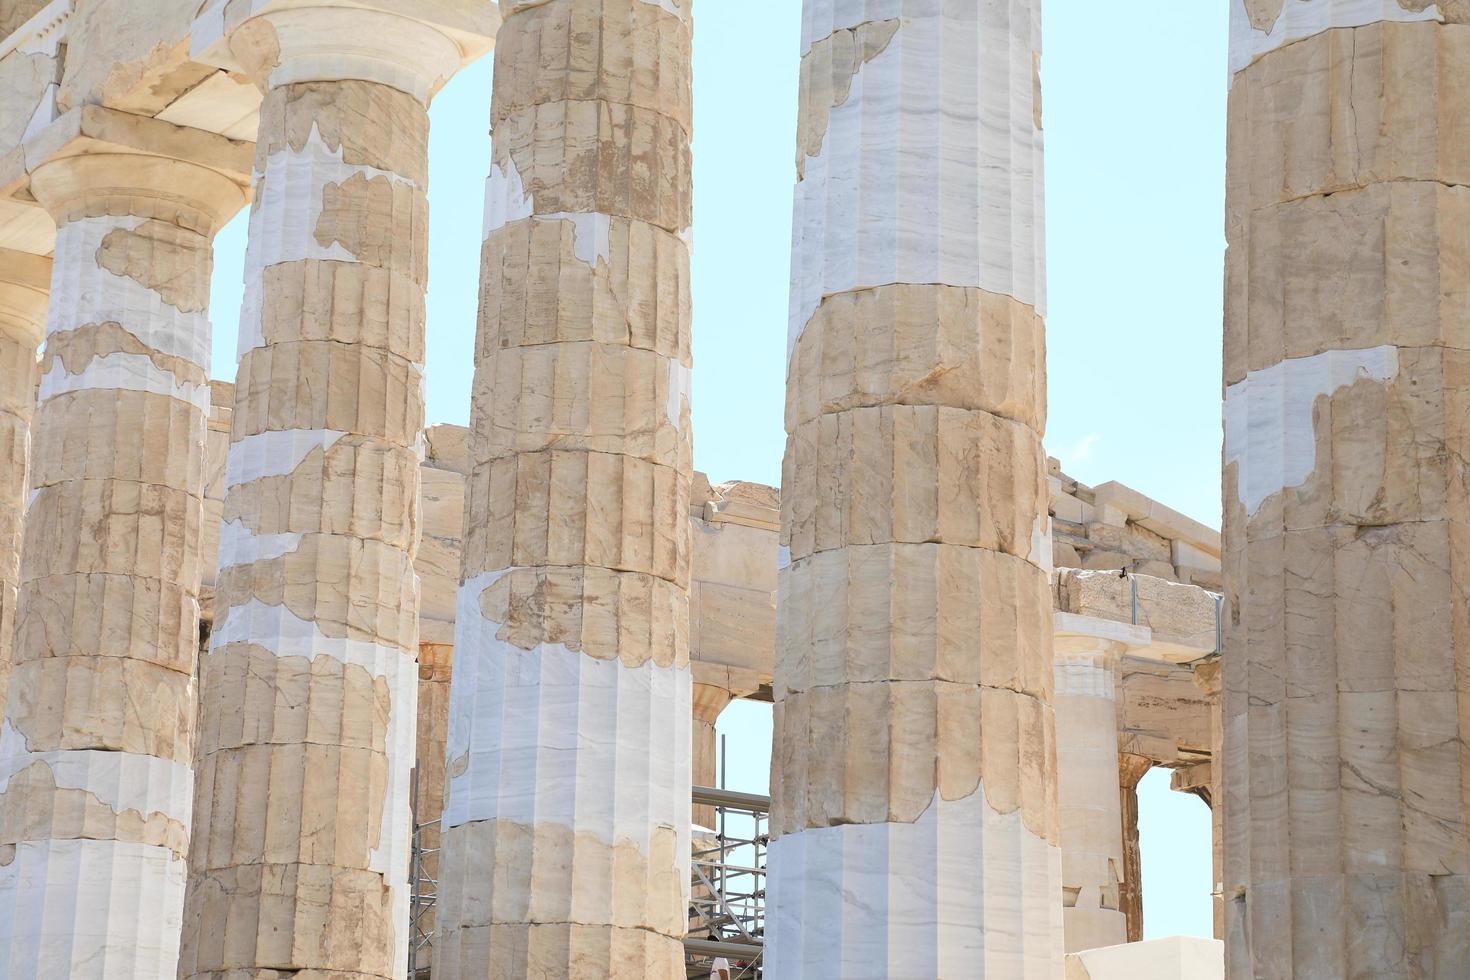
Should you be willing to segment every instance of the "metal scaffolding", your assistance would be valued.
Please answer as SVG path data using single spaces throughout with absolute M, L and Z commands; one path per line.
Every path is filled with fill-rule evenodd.
M 694 828 L 690 929 L 685 942 L 687 976 L 707 978 L 717 957 L 727 960 L 731 968 L 731 980 L 760 977 L 764 927 L 766 855 L 769 844 L 768 817 L 771 803 L 768 797 L 697 786 L 693 791 L 694 805 L 715 807 L 717 828 Z
M 430 834 L 437 846 L 439 823 L 438 819 L 419 822 L 419 774 L 416 768 L 413 773 L 411 807 L 413 826 L 411 859 L 409 875 L 411 894 L 407 977 L 411 980 L 429 980 L 431 964 L 430 947 L 433 935 L 433 924 L 431 917 L 437 898 L 437 861 L 431 866 L 430 859 L 437 855 L 439 847 L 427 845 Z
M 717 959 L 725 959 L 731 968 L 731 980 L 757 980 L 762 976 L 761 957 L 764 936 L 765 868 L 769 837 L 768 817 L 771 803 L 768 797 L 696 786 L 691 799 L 694 805 L 715 807 L 717 828 L 694 828 L 689 934 L 685 941 L 687 976 L 708 978 Z M 419 782 L 415 771 L 412 800 L 414 820 L 410 874 L 411 901 L 407 976 L 412 980 L 429 980 L 431 975 L 430 948 L 433 937 L 432 913 L 437 899 L 437 880 L 434 873 L 437 837 L 438 820 L 419 822 Z

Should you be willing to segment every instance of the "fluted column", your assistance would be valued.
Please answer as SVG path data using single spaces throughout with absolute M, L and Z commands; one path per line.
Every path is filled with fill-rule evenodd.
M 693 705 L 691 760 L 691 778 L 693 785 L 716 788 L 719 784 L 719 759 L 717 725 L 719 716 L 734 698 L 728 689 L 718 685 L 695 683 L 693 690 Z M 711 806 L 695 806 L 693 812 L 693 825 L 706 830 L 718 830 L 716 808 Z
M 1126 871 L 1119 773 L 1117 706 L 1115 701 L 1116 667 L 1124 644 L 1093 637 L 1058 636 L 1054 667 L 1059 818 L 1066 953 L 1127 943 L 1129 926 L 1122 908 L 1122 889 Z
M 1232 0 L 1225 354 L 1225 580 L 1230 616 L 1224 658 L 1225 932 L 1229 977 L 1280 980 L 1334 977 L 1404 980 L 1461 976 L 1470 954 L 1470 839 L 1467 834 L 1470 619 L 1466 481 L 1470 298 L 1466 288 L 1470 219 L 1470 9 L 1462 2 L 1331 0 L 1262 3 Z
M 306 5 L 252 0 L 215 10 L 229 52 L 264 92 L 256 152 L 256 201 L 251 219 L 212 635 L 203 667 L 200 750 L 181 978 L 329 976 L 335 980 L 403 977 L 408 945 L 411 774 L 415 755 L 418 581 L 411 562 L 418 542 L 419 472 L 424 390 L 424 303 L 427 273 L 427 103 L 465 54 L 446 32 L 411 17 L 416 7 L 378 3 L 401 13 L 324 3 Z
M 689 893 L 691 676 L 688 662 L 691 447 L 689 418 L 690 0 L 502 0 L 492 112 L 492 162 L 488 185 L 462 580 L 457 611 L 435 980 L 588 976 L 664 980 L 682 976 Z
M 51 274 L 49 258 L 0 248 L 0 707 L 4 702 L 12 656 L 24 516 L 27 504 L 27 472 L 30 442 L 30 426 L 36 400 L 37 352 L 44 334 Z
M 245 200 L 244 188 L 229 176 L 195 163 L 144 154 L 101 152 L 52 160 L 32 171 L 31 190 L 58 224 L 30 474 L 31 497 L 25 524 L 13 666 L 0 750 L 0 976 L 174 980 L 177 963 L 189 833 L 205 428 L 209 407 L 209 289 L 213 233 Z
M 1138 787 L 1141 781 L 1153 768 L 1153 761 L 1146 757 L 1120 753 L 1118 774 L 1121 822 L 1124 845 L 1124 868 L 1121 904 L 1127 924 L 1127 942 L 1141 942 L 1144 935 L 1144 909 L 1141 864 L 1141 846 L 1139 828 L 1139 808 Z
M 1211 810 L 1213 936 L 1217 939 L 1224 939 L 1223 874 L 1224 842 L 1223 746 L 1222 685 L 1222 657 L 1217 654 L 1193 664 L 1194 683 L 1206 695 L 1210 707 L 1211 725 L 1211 749 L 1209 801 Z
M 881 3 L 804 0 L 781 536 L 791 561 L 781 574 L 775 678 L 775 746 L 766 967 L 774 978 L 1056 977 L 1062 969 L 1061 859 L 1057 839 L 1049 553 L 1044 462 L 1043 213 L 1039 2 L 960 4 L 910 0 Z

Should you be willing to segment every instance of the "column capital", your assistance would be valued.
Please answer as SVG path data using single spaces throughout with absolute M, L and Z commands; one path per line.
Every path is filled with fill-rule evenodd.
M 729 689 L 716 685 L 694 683 L 692 690 L 692 699 L 693 719 L 711 725 L 715 724 L 720 714 L 734 699 L 734 695 Z
M 192 58 L 249 75 L 262 90 L 301 82 L 358 80 L 382 84 L 405 92 L 426 104 L 458 70 L 490 51 L 501 18 L 495 4 L 478 0 L 209 0 L 197 17 L 192 35 Z
M 162 219 L 210 237 L 250 200 L 253 146 L 211 133 L 96 106 L 84 106 L 67 113 L 25 145 L 25 179 L 29 193 L 59 223 L 81 217 L 109 214 Z
M 50 290 L 51 260 L 43 256 L 0 248 L 0 331 L 18 335 L 33 345 L 38 345 L 43 338 Z

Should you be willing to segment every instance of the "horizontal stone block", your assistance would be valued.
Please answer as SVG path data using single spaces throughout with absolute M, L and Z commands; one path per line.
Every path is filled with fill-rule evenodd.
M 931 544 L 859 546 L 820 554 L 793 564 L 783 573 L 777 608 L 776 696 L 848 683 L 938 680 L 1018 691 L 1047 702 L 1052 692 L 1052 601 L 1045 571 L 1024 560 L 977 549 Z
M 326 430 L 375 436 L 402 447 L 417 446 L 422 430 L 424 392 L 422 367 L 376 348 L 325 341 L 296 341 L 249 350 L 240 360 L 232 419 L 232 442 L 267 431 Z
M 504 348 L 581 341 L 632 346 L 689 364 L 691 309 L 690 251 L 688 243 L 676 233 L 647 222 L 597 213 L 567 213 L 533 216 L 490 229 L 481 250 L 481 278 L 477 354 L 481 360 Z
M 445 905 L 457 911 L 451 929 L 464 930 L 520 923 L 552 926 L 569 923 L 588 927 L 606 923 L 616 928 L 646 930 L 672 938 L 681 937 L 688 927 L 688 896 L 687 857 L 677 853 L 684 836 L 668 826 L 653 829 L 647 854 L 630 839 L 608 844 L 593 833 L 579 833 L 559 823 L 520 824 L 493 819 L 454 827 L 447 831 L 461 864 L 453 877 L 452 892 L 443 895 Z
M 1013 691 L 968 684 L 925 682 L 854 683 L 783 695 L 775 708 L 772 833 L 783 836 L 803 829 L 847 824 L 914 823 L 937 798 L 953 802 L 982 791 L 990 808 L 1003 815 L 1019 811 L 1028 830 L 1050 842 L 1057 842 L 1056 756 L 1051 708 L 1045 702 Z
M 513 29 L 504 31 L 497 47 L 492 125 L 497 126 L 507 115 L 533 106 L 566 101 L 596 101 L 636 106 L 663 114 L 678 122 L 687 132 L 692 130 L 692 97 L 690 81 L 691 33 L 688 15 L 676 13 L 667 5 L 639 0 L 605 0 L 594 4 L 583 0 L 556 0 L 512 10 L 518 17 Z
M 1303 358 L 1334 350 L 1375 348 L 1384 345 L 1470 349 L 1470 187 L 1444 185 L 1436 182 L 1400 180 L 1262 207 L 1227 221 L 1225 357 L 1225 380 L 1228 385 L 1289 358 Z
M 1470 351 L 1433 346 L 1338 352 L 1286 363 L 1256 374 L 1227 391 L 1225 473 L 1226 527 L 1256 540 L 1295 530 L 1334 525 L 1380 526 L 1411 521 L 1464 520 L 1470 513 L 1461 461 L 1470 451 Z
M 1008 296 L 979 289 L 928 285 L 890 285 L 827 296 L 807 323 L 791 354 L 788 369 L 786 424 L 788 432 L 820 415 L 854 408 L 896 404 L 935 405 L 982 411 L 1013 419 L 1041 432 L 1046 417 L 1044 322 L 1034 309 Z
M 476 436 L 472 451 L 477 465 L 511 454 L 555 450 L 616 453 L 689 472 L 692 468 L 692 427 L 690 417 L 690 370 L 687 365 L 647 350 L 592 341 L 499 349 L 489 354 L 477 365 L 471 424 Z
M 506 188 L 487 190 L 487 202 L 504 196 L 519 214 L 594 213 L 643 221 L 676 234 L 687 230 L 692 224 L 691 161 L 688 132 L 678 121 L 662 113 L 624 104 L 588 101 L 547 103 L 507 114 L 496 123 L 491 184 L 503 179 Z M 519 186 L 524 200 L 516 201 L 510 191 Z
M 76 391 L 40 403 L 32 422 L 31 487 L 42 487 L 70 480 L 122 480 L 175 488 L 197 494 L 202 493 L 205 414 L 186 401 L 149 392 L 109 389 Z
M 646 980 L 685 980 L 685 952 L 681 941 L 644 930 L 573 924 L 507 924 L 491 926 L 446 926 L 435 942 L 434 973 L 443 980 L 509 980 L 528 976 L 640 977 Z M 447 918 L 441 909 L 441 923 Z
M 1046 505 L 1045 460 L 1039 436 L 1027 426 L 986 413 L 927 406 L 893 406 L 853 410 L 825 416 L 799 427 L 789 439 L 783 469 L 782 536 L 795 562 L 812 554 L 854 545 L 939 543 L 995 551 L 1044 564 L 1046 556 L 1036 555 Z
M 690 540 L 688 517 L 690 485 L 688 473 L 626 456 L 603 453 L 551 451 L 504 457 L 478 468 L 468 481 L 465 553 L 471 562 L 463 569 L 466 577 L 501 569 L 550 566 L 585 566 L 649 574 L 687 588 Z
M 1465 120 L 1470 118 L 1470 31 L 1446 29 L 1433 22 L 1410 24 L 1380 22 L 1347 30 L 1327 30 L 1278 50 L 1235 75 L 1229 98 L 1230 171 L 1227 179 L 1232 211 L 1241 214 L 1314 195 L 1332 194 L 1384 181 L 1421 180 L 1453 185 L 1470 183 L 1470 146 L 1462 137 Z
M 10 690 L 14 705 L 7 718 L 33 751 L 78 750 L 116 751 L 157 757 L 188 765 L 191 759 L 195 716 L 193 674 L 122 656 L 73 656 L 16 662 L 11 672 Z
M 481 635 L 526 651 L 545 644 L 557 644 L 600 660 L 619 660 L 627 667 L 639 667 L 650 661 L 661 667 L 687 667 L 689 646 L 688 591 L 668 580 L 636 572 L 621 572 L 589 566 L 521 568 L 485 573 L 461 586 L 461 621 L 456 624 L 460 647 Z M 478 622 L 465 621 L 462 610 L 479 608 Z

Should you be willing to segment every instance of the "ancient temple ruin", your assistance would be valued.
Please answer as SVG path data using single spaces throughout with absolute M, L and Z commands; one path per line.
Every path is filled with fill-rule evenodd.
M 782 487 L 711 482 L 694 468 L 691 410 L 692 0 L 0 0 L 0 980 L 359 980 L 706 976 L 722 960 L 749 977 L 1070 980 L 1463 976 L 1470 957 L 1470 873 L 1459 639 L 1470 624 L 1457 558 L 1466 506 L 1460 362 L 1467 345 L 1470 11 L 1461 0 L 1224 0 L 1231 12 L 1222 534 L 1120 483 L 1080 484 L 1047 455 L 1041 1 L 803 0 Z M 495 50 L 471 425 L 425 427 L 429 105 L 448 80 Z M 1211 809 L 1215 939 L 1144 941 L 1137 786 L 1156 767 Z M 770 799 L 719 789 L 715 721 L 736 698 L 774 705 Z M 236 378 L 210 379 L 213 236 L 249 208 Z

